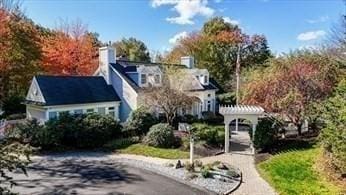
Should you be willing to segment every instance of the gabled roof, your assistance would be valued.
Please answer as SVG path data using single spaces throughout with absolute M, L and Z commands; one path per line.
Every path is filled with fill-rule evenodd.
M 42 93 L 44 97 L 46 106 L 51 105 L 83 104 L 88 103 L 106 102 L 115 101 L 120 101 L 120 99 L 116 93 L 112 86 L 107 84 L 103 77 L 95 76 L 46 76 L 41 75 L 37 76 L 34 76 Z
M 138 84 L 127 74 L 133 72 L 137 72 L 138 70 L 141 66 L 150 67 L 156 66 L 160 67 L 169 66 L 176 66 L 181 68 L 185 68 L 187 71 L 189 73 L 195 71 L 208 71 L 205 69 L 196 70 L 186 69 L 186 67 L 186 66 L 178 64 L 153 63 L 147 62 L 139 62 L 124 60 L 116 60 L 116 63 L 112 63 L 110 64 L 126 81 L 135 91 L 137 91 L 142 88 L 138 86 Z M 195 82 L 189 83 L 188 91 L 195 91 L 214 90 L 218 90 L 219 86 L 216 84 L 216 81 L 210 78 L 210 82 L 209 85 L 203 85 L 198 82 Z M 192 78 L 188 80 L 195 80 Z

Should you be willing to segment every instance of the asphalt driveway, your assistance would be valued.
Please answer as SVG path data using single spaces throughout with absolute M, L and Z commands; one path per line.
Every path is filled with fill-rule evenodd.
M 13 187 L 14 191 L 23 194 L 90 194 L 94 195 L 99 194 L 146 194 L 150 195 L 161 194 L 177 194 L 182 195 L 189 194 L 207 194 L 206 192 L 193 188 L 164 176 L 159 175 L 152 172 L 132 167 L 118 162 L 107 160 L 82 160 L 67 159 L 63 160 L 40 160 L 32 164 L 28 169 L 28 177 L 22 174 L 14 174 L 15 181 L 20 185 Z

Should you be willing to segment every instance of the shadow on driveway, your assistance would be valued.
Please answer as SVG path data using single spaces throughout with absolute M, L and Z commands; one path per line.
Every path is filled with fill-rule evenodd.
M 83 160 L 70 159 L 66 160 L 43 160 L 33 163 L 28 169 L 29 178 L 21 174 L 15 174 L 13 175 L 18 185 L 14 187 L 14 191 L 23 194 L 151 194 L 205 194 L 205 192 L 195 189 L 175 181 L 169 178 L 144 170 L 127 166 L 127 165 L 109 160 Z

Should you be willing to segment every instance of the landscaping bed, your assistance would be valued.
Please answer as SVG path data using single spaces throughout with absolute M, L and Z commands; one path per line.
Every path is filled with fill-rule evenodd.
M 240 185 L 241 181 L 241 177 L 230 180 L 226 182 L 210 177 L 205 179 L 202 175 L 198 174 L 194 177 L 190 177 L 191 173 L 190 173 L 183 168 L 177 169 L 173 166 L 173 167 L 168 165 L 166 166 L 149 163 L 137 160 L 129 159 L 119 159 L 119 161 L 124 163 L 135 167 L 144 169 L 158 173 L 166 176 L 186 184 L 191 185 L 194 187 L 203 188 L 215 193 L 220 194 L 224 194 L 234 190 Z

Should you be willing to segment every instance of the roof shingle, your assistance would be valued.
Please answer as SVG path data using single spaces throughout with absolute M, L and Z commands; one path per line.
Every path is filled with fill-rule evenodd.
M 120 101 L 120 99 L 116 93 L 112 86 L 107 84 L 103 77 L 95 76 L 46 76 L 40 75 L 35 77 L 46 102 L 45 105 L 57 105 L 76 104 L 80 104 L 101 102 Z

